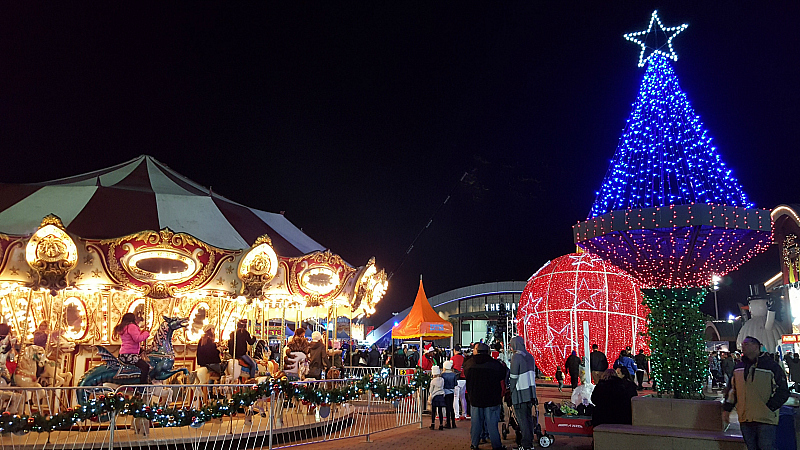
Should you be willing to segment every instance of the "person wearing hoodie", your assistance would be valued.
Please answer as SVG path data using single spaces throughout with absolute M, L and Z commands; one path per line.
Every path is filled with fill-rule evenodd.
M 728 424 L 730 412 L 735 407 L 737 411 L 742 435 L 748 449 L 773 449 L 779 418 L 779 409 L 786 401 L 790 394 L 785 373 L 769 354 L 761 352 L 761 343 L 756 337 L 746 336 L 741 345 L 743 354 L 742 359 L 735 367 L 733 377 L 728 381 L 723 409 L 723 421 Z
M 466 379 L 466 392 L 471 406 L 471 449 L 478 449 L 481 434 L 484 429 L 488 431 L 492 446 L 494 450 L 504 450 L 498 429 L 502 404 L 502 384 L 506 379 L 507 369 L 502 363 L 491 357 L 489 353 L 490 349 L 485 343 L 479 343 L 475 346 L 476 354 L 464 362 L 464 371 Z
M 534 358 L 527 350 L 522 336 L 514 336 L 509 343 L 509 347 L 513 352 L 508 384 L 515 415 L 522 435 L 521 448 L 526 450 L 533 449 L 533 438 L 534 424 L 532 411 L 538 403 L 537 399 L 535 378 L 536 372 L 536 367 Z
M 579 375 L 579 370 L 581 363 L 581 359 L 577 355 L 576 351 L 573 350 L 570 355 L 565 362 L 565 369 L 568 374 L 570 378 L 570 385 L 573 390 L 577 387 L 578 383 Z
M 431 422 L 430 429 L 435 430 L 435 420 L 438 410 L 439 420 L 439 430 L 444 430 L 443 421 L 445 403 L 444 380 L 441 375 L 441 369 L 437 366 L 432 366 L 431 371 L 432 378 L 429 385 L 429 397 L 428 401 L 430 406 L 431 416 Z
M 309 346 L 309 371 L 307 377 L 316 379 L 318 380 L 322 378 L 323 371 L 327 371 L 328 366 L 327 351 L 323 343 L 321 342 L 322 336 L 319 331 L 314 331 L 312 334 L 312 340 Z

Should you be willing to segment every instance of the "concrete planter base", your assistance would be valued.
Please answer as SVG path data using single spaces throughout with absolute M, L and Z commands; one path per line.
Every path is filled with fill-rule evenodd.
M 680 450 L 705 449 L 744 450 L 746 447 L 741 437 L 723 432 L 724 426 L 722 419 L 722 403 L 711 400 L 688 400 L 652 397 L 634 397 L 632 401 L 633 425 L 601 425 L 594 428 L 594 448 L 598 450 L 649 449 Z

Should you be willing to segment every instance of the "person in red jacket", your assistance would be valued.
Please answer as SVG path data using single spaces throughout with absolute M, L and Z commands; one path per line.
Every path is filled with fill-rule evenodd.
M 424 353 L 420 356 L 419 363 L 419 367 L 423 370 L 427 371 L 431 370 L 433 366 L 433 362 L 431 358 L 434 352 L 432 345 L 430 348 L 426 349 Z

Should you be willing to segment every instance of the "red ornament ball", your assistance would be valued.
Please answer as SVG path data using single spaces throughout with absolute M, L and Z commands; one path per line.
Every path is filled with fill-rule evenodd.
M 621 352 L 629 345 L 634 353 L 643 348 L 649 354 L 648 341 L 642 334 L 647 332 L 646 319 L 649 310 L 642 303 L 642 294 L 637 281 L 615 266 L 589 253 L 573 253 L 555 259 L 542 266 L 529 280 L 521 296 L 517 313 L 519 335 L 524 337 L 528 351 L 533 355 L 540 370 L 548 376 L 554 376 L 558 365 L 564 370 L 565 359 L 575 350 L 582 359 L 584 355 L 583 322 L 589 321 L 589 345 L 597 344 L 600 350 L 606 354 L 610 368 Z M 565 371 L 565 380 L 569 383 L 569 378 Z

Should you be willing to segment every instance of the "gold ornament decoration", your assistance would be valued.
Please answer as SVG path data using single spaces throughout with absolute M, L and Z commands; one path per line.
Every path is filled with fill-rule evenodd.
M 60 219 L 56 216 L 51 214 L 44 218 L 39 228 L 27 243 L 25 255 L 26 261 L 32 270 L 31 277 L 31 289 L 37 289 L 42 288 L 50 290 L 51 295 L 55 296 L 59 290 L 66 288 L 68 284 L 66 274 L 76 266 L 78 258 L 77 246 L 67 233 Z
M 224 264 L 234 260 L 241 251 L 220 249 L 207 244 L 188 234 L 174 232 L 168 228 L 157 231 L 144 231 L 119 238 L 99 240 L 87 240 L 87 248 L 95 252 L 100 258 L 102 264 L 110 278 L 124 288 L 134 290 L 149 298 L 162 300 L 194 291 L 212 283 Z
M 251 248 L 244 256 L 239 264 L 237 273 L 242 282 L 241 295 L 249 299 L 259 298 L 262 294 L 263 286 L 274 278 L 278 269 L 278 257 L 272 246 L 272 242 L 268 235 L 262 235 L 255 242 Z

